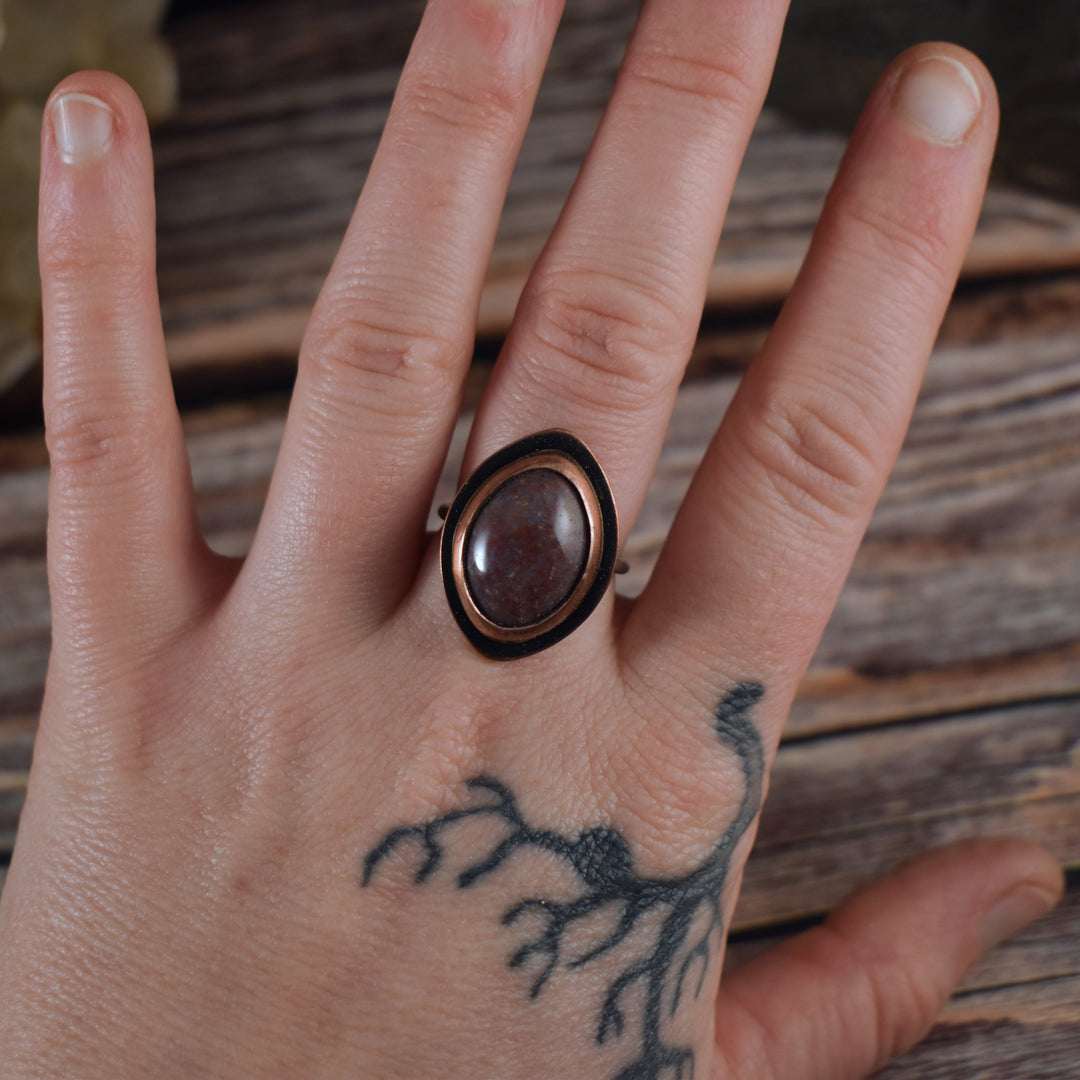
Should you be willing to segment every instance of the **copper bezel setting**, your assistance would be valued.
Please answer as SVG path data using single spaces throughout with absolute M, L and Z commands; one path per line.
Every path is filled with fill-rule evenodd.
M 447 600 L 459 626 L 476 649 L 491 659 L 514 659 L 542 651 L 566 637 L 590 615 L 608 587 L 615 565 L 618 540 L 617 514 L 606 477 L 595 458 L 580 441 L 565 431 L 546 431 L 526 437 L 497 452 L 480 465 L 461 488 L 447 512 L 441 539 L 442 573 Z M 465 573 L 465 552 L 474 519 L 493 494 L 513 477 L 535 469 L 550 469 L 565 478 L 575 490 L 584 512 L 588 531 L 587 553 L 579 579 L 564 602 L 538 622 L 518 627 L 503 626 L 486 618 L 469 591 Z

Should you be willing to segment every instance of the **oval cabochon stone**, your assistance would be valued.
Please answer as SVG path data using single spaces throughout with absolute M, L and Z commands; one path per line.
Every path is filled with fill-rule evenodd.
M 498 626 L 516 628 L 537 624 L 559 608 L 569 598 L 584 572 L 590 543 L 588 520 L 582 502 L 570 481 L 550 468 L 535 468 L 513 475 L 490 496 L 476 515 L 464 545 L 464 568 L 467 587 L 481 613 Z

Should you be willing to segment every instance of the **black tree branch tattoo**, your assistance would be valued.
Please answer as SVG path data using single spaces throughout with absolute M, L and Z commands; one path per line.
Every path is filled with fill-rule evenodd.
M 511 969 L 528 965 L 535 973 L 528 993 L 535 999 L 559 969 L 576 970 L 624 945 L 648 913 L 659 913 L 645 950 L 632 956 L 607 987 L 594 1031 L 598 1044 L 621 1036 L 627 1023 L 625 997 L 632 987 L 643 986 L 638 1046 L 635 1057 L 613 1080 L 689 1080 L 693 1075 L 693 1050 L 664 1042 L 664 1019 L 673 1016 L 689 991 L 696 997 L 703 987 L 713 953 L 712 944 L 723 931 L 721 896 L 730 872 L 733 852 L 759 810 L 764 766 L 760 739 L 747 714 L 765 693 L 758 683 L 741 683 L 728 693 L 715 711 L 715 731 L 721 742 L 734 750 L 744 774 L 744 791 L 736 816 L 707 857 L 696 868 L 679 877 L 649 878 L 638 875 L 627 840 L 613 829 L 595 825 L 572 837 L 529 826 L 508 787 L 486 775 L 467 782 L 474 801 L 425 823 L 393 829 L 365 858 L 362 883 L 368 886 L 378 866 L 405 840 L 418 841 L 424 857 L 414 877 L 418 885 L 435 875 L 444 858 L 444 835 L 454 824 L 472 818 L 489 818 L 505 824 L 508 833 L 458 875 L 457 886 L 465 889 L 498 870 L 513 853 L 524 848 L 541 849 L 565 861 L 581 883 L 581 893 L 569 901 L 540 896 L 523 899 L 506 910 L 502 922 L 508 926 L 535 914 L 540 928 L 508 959 Z M 611 910 L 613 923 L 605 937 L 580 955 L 565 956 L 566 933 L 579 921 L 601 910 Z M 689 940 L 695 924 L 698 936 Z

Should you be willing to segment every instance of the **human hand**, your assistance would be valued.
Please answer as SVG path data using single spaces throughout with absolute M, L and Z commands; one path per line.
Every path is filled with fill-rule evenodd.
M 109 102 L 113 115 L 79 98 L 51 108 L 44 143 L 41 248 L 47 328 L 47 415 L 53 466 L 50 542 L 55 644 L 28 802 L 0 917 L 0 1036 L 8 1076 L 429 1076 L 688 1077 L 750 1077 L 859 1077 L 915 1039 L 976 952 L 1052 902 L 1060 876 L 1048 857 L 1024 845 L 985 843 L 934 855 L 850 900 L 827 924 L 741 971 L 718 992 L 720 925 L 732 907 L 769 759 L 790 702 L 901 440 L 921 372 L 976 218 L 995 128 L 992 84 L 974 59 L 941 45 L 911 52 L 885 77 L 856 135 L 801 279 L 706 457 L 647 591 L 632 605 L 610 595 L 569 641 L 533 658 L 498 665 L 475 654 L 449 615 L 425 519 L 453 423 L 497 213 L 559 11 L 557 3 L 435 0 L 427 14 L 368 183 L 303 345 L 295 400 L 264 517 L 244 565 L 208 553 L 198 533 L 154 295 L 151 167 L 144 125 L 130 92 L 111 77 L 85 72 L 58 88 Z M 464 470 L 530 431 L 564 427 L 585 440 L 607 470 L 626 532 L 638 511 L 695 329 L 725 204 L 768 78 L 784 5 L 651 0 L 583 177 L 530 284 L 474 429 Z

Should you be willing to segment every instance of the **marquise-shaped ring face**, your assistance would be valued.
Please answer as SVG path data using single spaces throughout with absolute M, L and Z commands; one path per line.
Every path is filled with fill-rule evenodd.
M 465 482 L 446 515 L 441 542 L 442 573 L 449 606 L 462 630 L 478 650 L 492 659 L 512 659 L 536 653 L 560 641 L 580 625 L 595 608 L 611 580 L 618 544 L 616 511 L 607 480 L 595 458 L 580 441 L 563 431 L 548 431 L 526 437 L 490 456 Z

